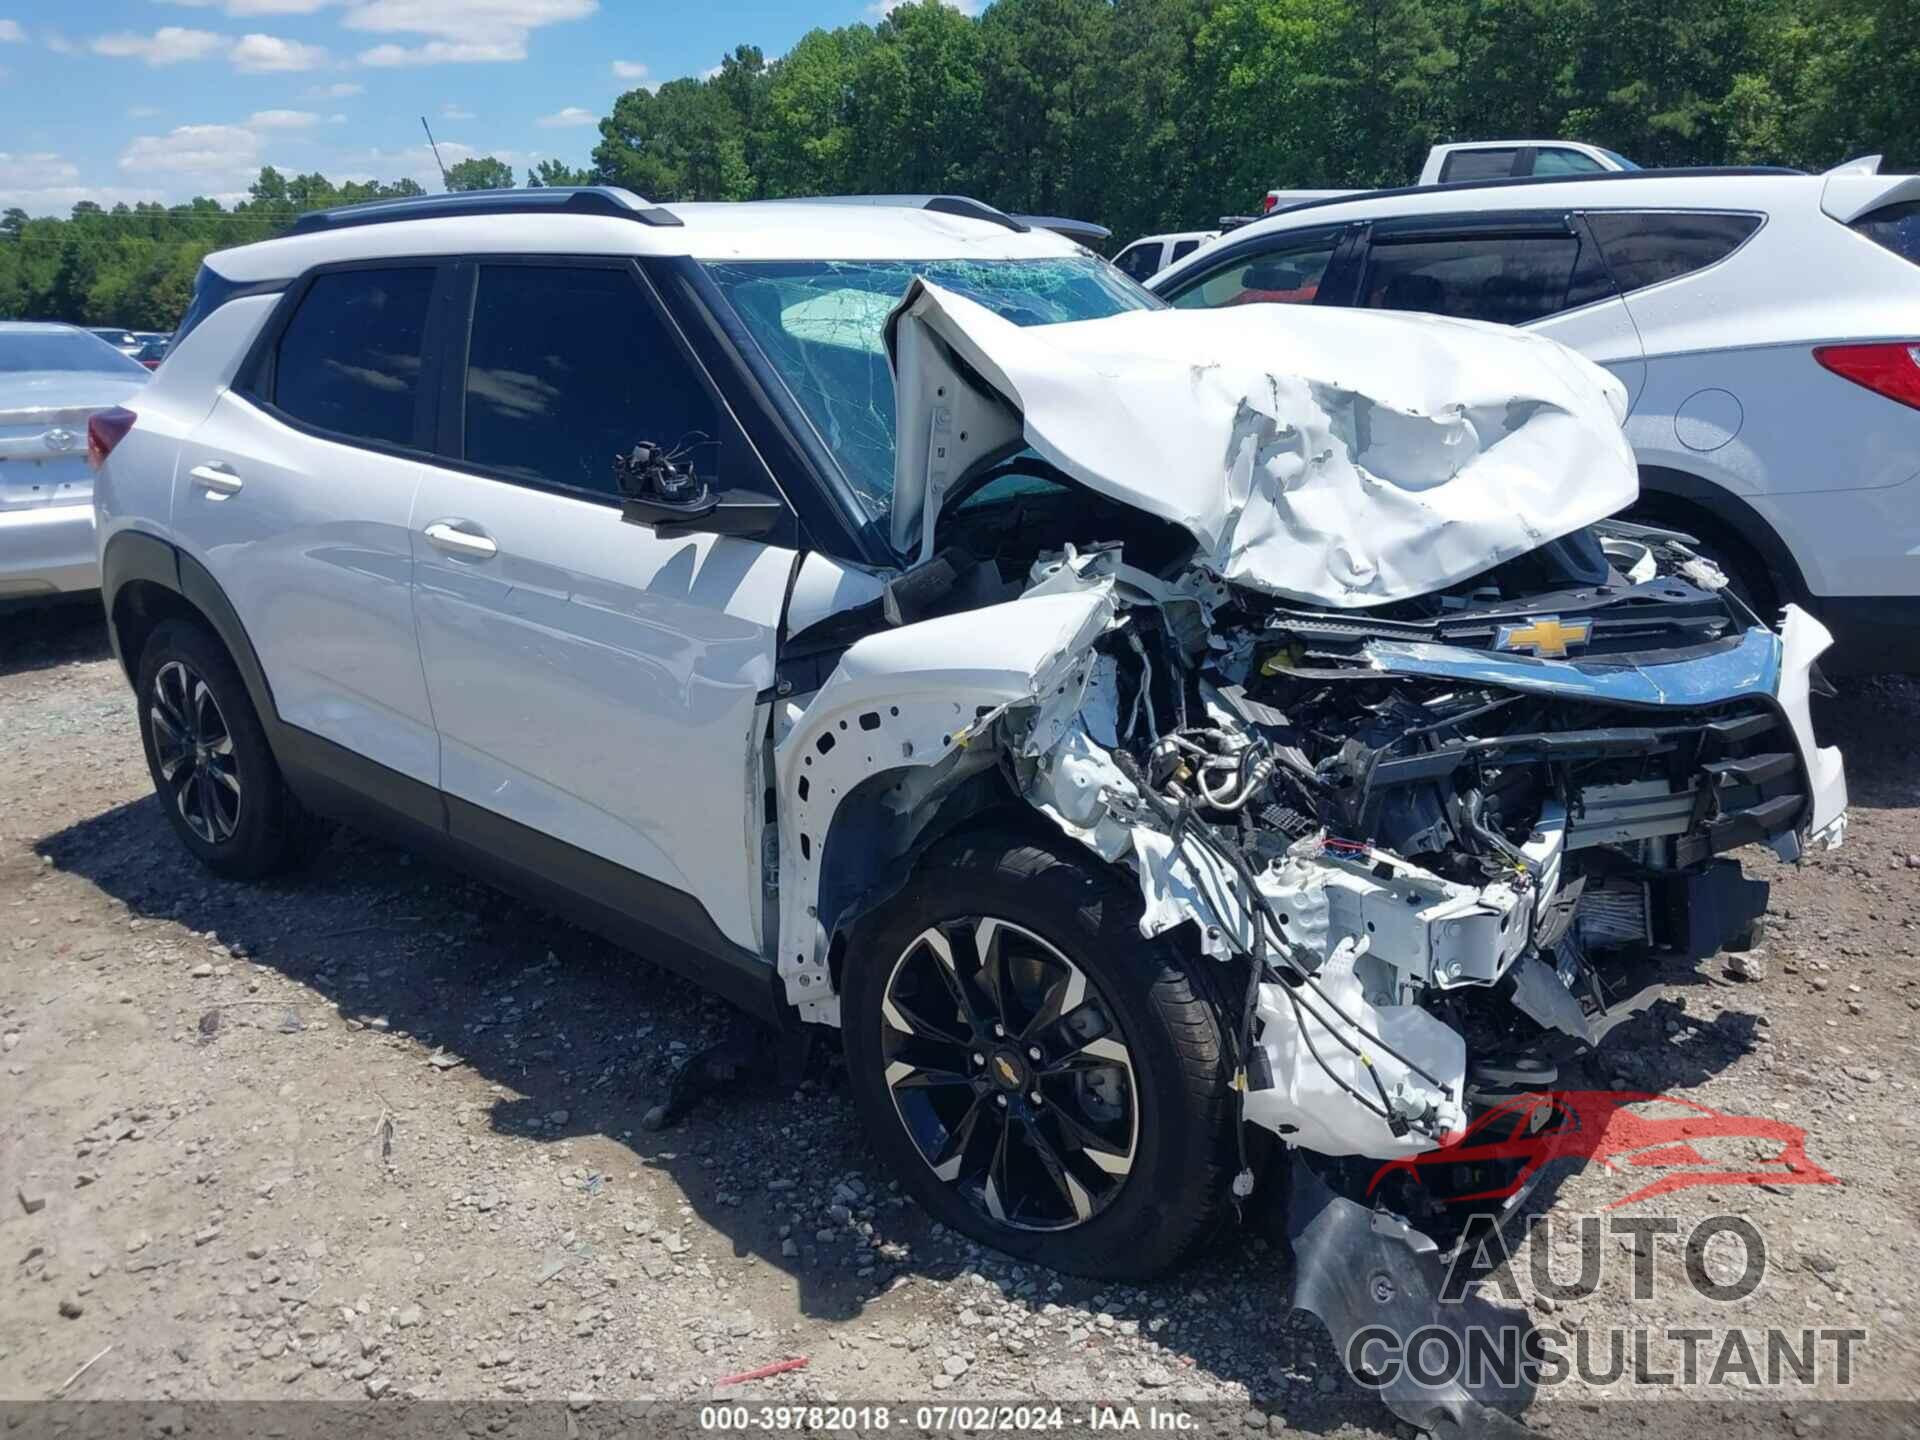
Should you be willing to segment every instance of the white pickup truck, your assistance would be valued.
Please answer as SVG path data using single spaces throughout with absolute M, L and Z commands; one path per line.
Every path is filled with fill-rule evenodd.
M 1641 168 L 1615 151 L 1579 142 L 1541 139 L 1507 139 L 1439 144 L 1431 148 L 1416 184 L 1426 186 L 1525 176 L 1575 176 Z M 1349 190 L 1275 190 L 1266 191 L 1262 213 L 1356 192 Z

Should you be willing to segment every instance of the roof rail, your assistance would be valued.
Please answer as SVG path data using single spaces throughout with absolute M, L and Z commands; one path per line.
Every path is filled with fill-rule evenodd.
M 1807 172 L 1789 167 L 1765 166 L 1704 166 L 1700 167 L 1646 168 L 1627 171 L 1516 177 L 1496 177 L 1480 180 L 1353 191 L 1342 195 L 1278 207 L 1248 221 L 1268 219 L 1281 214 L 1296 215 L 1306 211 L 1358 202 L 1439 193 L 1465 193 L 1489 189 L 1525 189 L 1533 187 L 1576 184 L 1631 184 L 1666 178 L 1804 176 Z
M 628 190 L 609 186 L 587 186 L 481 190 L 380 200 L 312 212 L 300 216 L 287 233 L 300 235 L 365 225 L 421 219 L 488 216 L 507 214 L 576 214 L 628 219 L 655 226 L 681 226 L 680 217 Z
M 952 195 L 894 194 L 890 195 L 854 195 L 790 197 L 789 203 L 867 205 L 919 209 L 985 221 L 1025 234 L 1032 228 L 1021 220 L 971 197 Z
M 1028 214 L 1018 214 L 1010 217 L 1031 229 L 1046 229 L 1083 245 L 1102 244 L 1111 239 L 1112 233 L 1109 228 L 1094 222 L 1065 217 Z

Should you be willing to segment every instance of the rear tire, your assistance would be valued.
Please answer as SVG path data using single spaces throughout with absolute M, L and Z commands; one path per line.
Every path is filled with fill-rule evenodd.
M 208 868 L 227 878 L 252 880 L 280 870 L 293 858 L 304 816 L 286 788 L 262 726 L 239 673 L 218 638 L 204 626 L 184 619 L 161 623 L 149 637 L 140 657 L 136 694 L 144 749 L 161 807 L 183 844 Z
M 1656 504 L 1633 507 L 1624 518 L 1639 523 L 1676 529 L 1697 538 L 1696 552 L 1719 567 L 1728 576 L 1730 590 L 1770 628 L 1778 625 L 1782 590 L 1768 565 L 1755 550 L 1715 522 L 1704 518 L 1696 512 L 1680 512 Z
M 1002 831 L 963 837 L 932 848 L 907 888 L 863 920 L 850 946 L 843 984 L 843 1040 L 853 1095 L 873 1144 L 905 1187 L 938 1221 L 1018 1258 L 1101 1279 L 1144 1279 L 1175 1266 L 1214 1228 L 1233 1165 L 1235 1108 L 1220 1020 L 1171 941 L 1142 939 L 1138 891 L 1085 856 Z

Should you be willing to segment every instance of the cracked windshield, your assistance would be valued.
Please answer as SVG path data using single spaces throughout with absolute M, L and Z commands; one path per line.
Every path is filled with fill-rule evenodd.
M 1157 303 L 1098 259 L 1081 257 L 1027 261 L 717 262 L 706 267 L 838 461 L 859 501 L 873 520 L 883 522 L 892 504 L 895 414 L 893 385 L 882 335 L 887 316 L 916 276 L 971 299 L 1018 325 L 1031 326 L 1105 317 L 1128 310 L 1154 308 Z

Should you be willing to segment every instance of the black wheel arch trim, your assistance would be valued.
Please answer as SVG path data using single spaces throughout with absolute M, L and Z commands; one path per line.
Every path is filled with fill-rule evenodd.
M 1813 599 L 1797 559 L 1769 522 L 1751 504 L 1722 485 L 1686 472 L 1661 466 L 1641 466 L 1640 475 L 1642 497 L 1657 502 L 1663 498 L 1677 500 L 1709 516 L 1735 540 L 1747 546 L 1766 565 L 1779 584 L 1782 600 L 1807 605 Z
M 764 1021 L 784 1025 L 793 1021 L 772 962 L 728 940 L 696 897 L 439 790 L 280 719 L 263 667 L 235 608 L 216 579 L 199 562 L 171 543 L 144 532 L 124 531 L 110 538 L 102 556 L 102 589 L 111 644 L 131 682 L 136 682 L 138 657 L 122 653 L 115 603 L 126 584 L 147 581 L 172 592 L 200 613 L 232 656 L 286 783 L 303 805 L 315 812 L 363 825 L 485 877 L 715 993 Z

